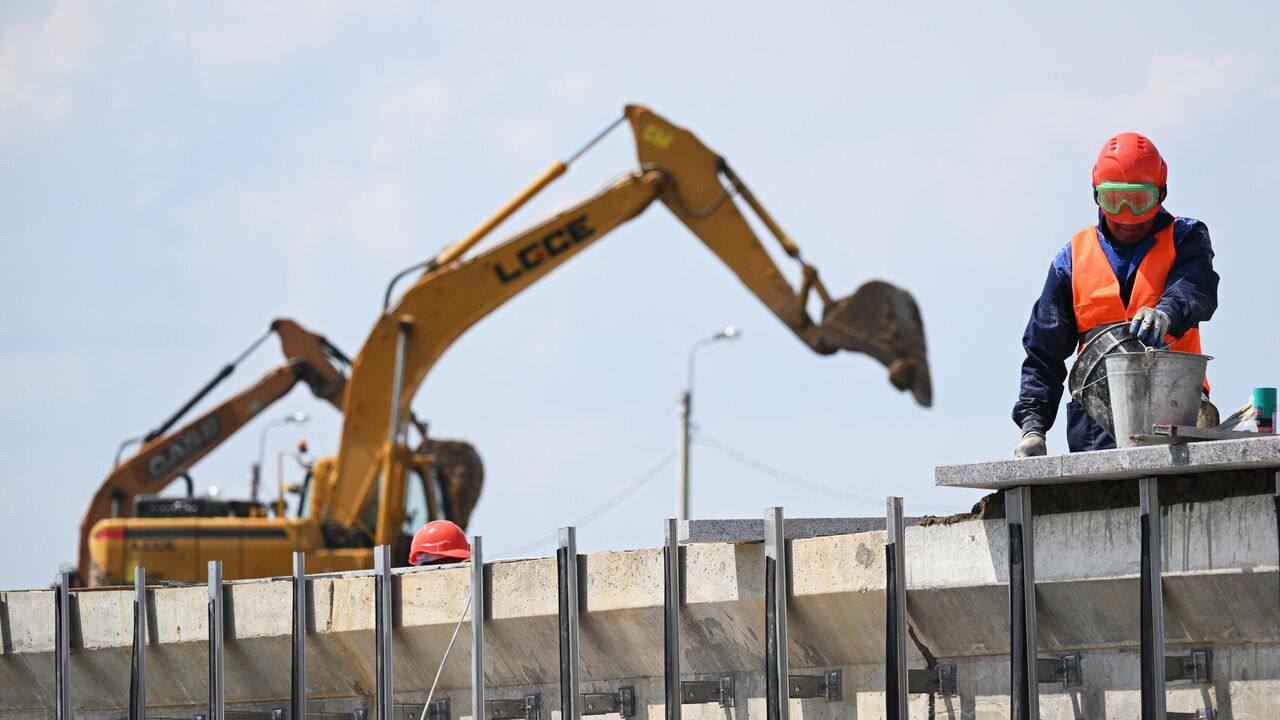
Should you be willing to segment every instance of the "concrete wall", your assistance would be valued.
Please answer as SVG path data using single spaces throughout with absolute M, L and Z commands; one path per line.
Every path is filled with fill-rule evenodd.
M 1170 684 L 1170 710 L 1218 709 L 1219 717 L 1280 719 L 1280 581 L 1272 497 L 1252 496 L 1164 508 L 1166 635 L 1170 655 L 1198 645 L 1215 649 L 1213 685 Z M 1035 524 L 1041 654 L 1077 651 L 1084 653 L 1084 687 L 1071 692 L 1043 684 L 1043 718 L 1132 718 L 1138 715 L 1138 532 L 1136 508 L 1039 516 Z M 933 657 L 960 665 L 958 697 L 912 696 L 913 718 L 1008 718 L 1008 608 L 1004 522 L 969 521 L 907 528 L 908 606 L 916 636 Z M 790 652 L 793 673 L 840 668 L 843 672 L 843 701 L 791 701 L 803 718 L 863 720 L 883 718 L 884 532 L 875 531 L 791 541 Z M 712 543 L 686 546 L 686 603 L 682 618 L 684 679 L 736 674 L 737 707 L 685 706 L 691 720 L 763 717 L 763 565 L 761 544 Z M 656 549 L 586 555 L 581 639 L 584 692 L 634 686 L 648 720 L 662 719 L 662 554 Z M 556 578 L 554 559 L 492 563 L 486 678 L 491 699 L 541 692 L 545 720 L 559 716 Z M 316 710 L 370 707 L 374 681 L 373 577 L 358 574 L 313 577 L 308 593 L 314 625 L 308 637 L 309 695 Z M 291 583 L 279 579 L 229 583 L 227 593 L 226 697 L 229 705 L 256 708 L 288 706 Z M 398 701 L 421 703 L 468 596 L 466 567 L 407 570 L 396 575 L 395 684 Z M 78 717 L 121 717 L 127 707 L 132 614 L 131 591 L 78 591 L 73 598 L 72 693 Z M 148 693 L 154 717 L 187 717 L 206 701 L 206 590 L 192 587 L 153 589 Z M 53 697 L 53 595 L 49 590 L 0 593 L 0 717 L 48 717 Z M 469 716 L 469 639 L 466 625 L 444 667 L 438 694 L 451 698 L 454 718 Z M 923 655 L 911 645 L 912 666 L 923 667 Z

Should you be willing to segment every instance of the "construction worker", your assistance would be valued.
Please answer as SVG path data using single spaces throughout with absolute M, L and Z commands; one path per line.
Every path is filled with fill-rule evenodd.
M 1206 224 L 1188 217 L 1174 217 L 1162 207 L 1167 195 L 1167 165 L 1151 140 L 1133 132 L 1113 136 L 1104 145 L 1092 169 L 1092 196 L 1098 208 L 1098 223 L 1075 234 L 1053 259 L 1042 293 L 1034 305 L 1022 340 L 1027 355 L 1022 365 L 1020 391 L 1011 416 L 1023 433 L 1014 457 L 1046 455 L 1045 434 L 1054 422 L 1067 374 L 1065 362 L 1094 330 L 1111 323 L 1129 321 L 1131 330 L 1150 345 L 1186 352 L 1201 352 L 1198 324 L 1210 319 L 1216 309 L 1219 278 L 1212 266 L 1213 253 Z M 1073 400 L 1067 404 L 1068 446 L 1072 452 L 1116 447 L 1114 439 Z
M 411 544 L 408 560 L 410 565 L 447 564 L 469 560 L 471 556 L 469 542 L 463 530 L 453 522 L 446 520 L 434 520 L 423 525 L 415 534 Z

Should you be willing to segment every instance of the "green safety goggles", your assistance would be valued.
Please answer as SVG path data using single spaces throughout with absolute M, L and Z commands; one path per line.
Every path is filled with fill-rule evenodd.
M 1160 190 L 1152 183 L 1103 182 L 1095 187 L 1095 199 L 1100 208 L 1109 215 L 1117 215 L 1126 206 L 1133 215 L 1142 215 L 1158 205 L 1160 201 Z

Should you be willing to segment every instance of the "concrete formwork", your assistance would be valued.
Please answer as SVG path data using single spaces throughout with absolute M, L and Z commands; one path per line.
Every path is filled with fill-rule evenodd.
M 1272 496 L 1247 496 L 1165 507 L 1164 512 L 1165 634 L 1169 655 L 1202 645 L 1215 651 L 1212 684 L 1170 683 L 1170 711 L 1218 710 L 1218 718 L 1280 718 L 1280 598 L 1275 511 Z M 1138 716 L 1138 536 L 1136 507 L 1035 517 L 1040 655 L 1082 652 L 1084 684 L 1078 689 L 1041 685 L 1043 718 L 1133 718 Z M 912 718 L 1007 718 L 1009 693 L 1007 535 L 1002 519 L 910 526 L 906 531 L 908 609 L 916 642 L 908 644 L 912 667 L 923 667 L 926 655 L 957 664 L 959 693 L 952 697 L 911 696 Z M 885 533 L 874 531 L 791 540 L 790 658 L 792 674 L 839 668 L 843 671 L 842 700 L 792 700 L 797 718 L 865 720 L 884 717 Z M 759 543 L 705 543 L 685 547 L 685 602 L 681 616 L 684 679 L 735 675 L 736 707 L 685 706 L 690 720 L 764 717 L 764 563 Z M 581 672 L 584 693 L 634 686 L 643 716 L 663 719 L 663 556 L 659 548 L 584 555 L 582 562 Z M 490 567 L 486 681 L 491 699 L 541 692 L 543 720 L 558 717 L 558 609 L 554 558 L 493 562 Z M 315 710 L 342 711 L 371 706 L 374 689 L 374 581 L 368 572 L 309 579 L 308 695 Z M 233 707 L 288 708 L 292 585 L 283 578 L 226 584 L 226 701 Z M 393 593 L 396 700 L 421 703 L 467 600 L 468 567 L 397 570 Z M 71 679 L 77 717 L 121 717 L 127 709 L 133 592 L 97 589 L 73 593 Z M 205 587 L 151 589 L 148 691 L 152 717 L 189 717 L 207 701 Z M 53 592 L 0 593 L 0 717 L 48 717 L 53 703 Z M 450 698 L 454 718 L 469 717 L 470 655 L 465 626 L 442 672 L 438 695 Z

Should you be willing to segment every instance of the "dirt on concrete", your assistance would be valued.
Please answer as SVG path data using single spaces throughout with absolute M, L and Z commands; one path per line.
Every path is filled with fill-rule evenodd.
M 1276 488 L 1275 469 L 1262 469 L 1197 473 L 1162 477 L 1159 488 L 1160 506 L 1168 506 L 1217 500 L 1232 497 L 1255 495 L 1274 495 Z M 1138 480 L 1085 482 L 1076 484 L 1034 487 L 1031 495 L 1033 513 L 1048 514 L 1135 507 L 1139 504 Z M 995 492 L 980 499 L 969 512 L 944 517 L 926 516 L 920 519 L 920 525 L 943 525 L 970 520 L 1001 519 L 1005 517 L 1003 492 Z

